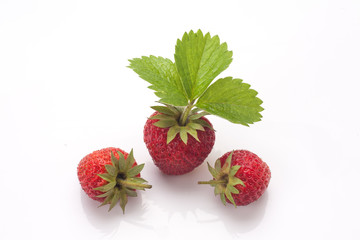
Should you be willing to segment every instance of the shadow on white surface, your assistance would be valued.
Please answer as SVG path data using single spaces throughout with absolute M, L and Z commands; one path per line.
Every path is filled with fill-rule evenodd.
M 218 214 L 219 220 L 223 222 L 224 226 L 229 233 L 233 235 L 239 235 L 243 233 L 249 232 L 257 228 L 260 224 L 265 214 L 267 202 L 268 202 L 268 193 L 266 190 L 262 197 L 258 200 L 246 206 L 240 206 L 235 208 L 229 204 L 225 207 L 215 212 Z M 221 204 L 220 200 L 218 204 Z
M 179 222 L 180 218 L 181 223 L 187 225 L 202 225 L 205 229 L 212 226 L 219 226 L 224 225 L 222 231 L 226 230 L 232 235 L 237 235 L 243 233 L 249 232 L 258 227 L 264 217 L 268 200 L 268 191 L 265 191 L 264 195 L 257 201 L 247 206 L 243 206 L 235 207 L 230 204 L 224 206 L 221 201 L 219 196 L 214 196 L 213 189 L 209 186 L 201 186 L 197 184 L 198 181 L 209 177 L 205 163 L 204 165 L 187 174 L 180 176 L 170 176 L 160 173 L 158 169 L 154 166 L 153 171 L 157 171 L 157 173 L 152 174 L 154 183 L 152 191 L 147 192 L 146 197 L 151 201 L 151 205 L 155 208 L 159 209 L 167 220 L 163 219 L 163 224 L 169 228 Z M 159 193 L 161 190 L 161 196 Z
M 100 231 L 104 236 L 116 236 L 121 228 L 121 224 L 128 224 L 135 225 L 139 227 L 147 229 L 151 229 L 152 227 L 145 223 L 143 215 L 146 212 L 142 203 L 142 198 L 141 193 L 136 197 L 130 197 L 125 209 L 125 213 L 124 215 L 120 206 L 115 206 L 109 213 L 108 209 L 109 205 L 98 207 L 101 203 L 96 201 L 89 198 L 84 191 L 80 188 L 81 201 L 83 208 L 85 214 L 90 224 Z

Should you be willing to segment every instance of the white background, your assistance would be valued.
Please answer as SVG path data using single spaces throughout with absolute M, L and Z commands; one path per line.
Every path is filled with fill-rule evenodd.
M 0 0 L 0 189 L 0 239 L 122 239 L 133 236 L 137 239 L 276 239 L 360 239 L 359 227 L 360 139 L 359 87 L 360 75 L 360 4 L 358 0 L 329 1 L 324 0 L 300 1 L 289 0 L 257 1 L 198 1 L 194 0 L 172 1 L 93 1 L 85 0 L 39 1 Z M 259 92 L 259 96 L 264 102 L 263 120 L 249 127 L 235 125 L 214 116 L 209 117 L 217 131 L 215 145 L 207 160 L 211 164 L 225 152 L 235 149 L 247 149 L 259 155 L 271 167 L 272 177 L 269 187 L 261 199 L 246 207 L 223 206 L 211 187 L 197 185 L 197 180 L 208 180 L 210 176 L 205 163 L 189 174 L 181 176 L 164 176 L 154 165 L 143 142 L 142 131 L 146 119 L 153 111 L 149 108 L 157 99 L 146 83 L 128 68 L 128 59 L 152 54 L 173 59 L 175 42 L 186 31 L 199 29 L 220 37 L 233 52 L 233 63 L 219 77 L 231 76 L 241 78 Z M 110 146 L 119 147 L 127 151 L 134 147 L 136 161 L 146 164 L 142 174 L 153 186 L 152 190 L 141 191 L 138 198 L 131 198 L 123 215 L 119 206 L 108 214 L 107 207 L 97 208 L 98 202 L 88 198 L 81 189 L 76 174 L 77 165 L 81 158 L 95 150 Z

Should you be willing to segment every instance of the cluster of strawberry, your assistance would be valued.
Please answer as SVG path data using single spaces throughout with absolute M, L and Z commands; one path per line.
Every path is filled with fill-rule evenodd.
M 144 129 L 144 141 L 155 164 L 163 173 L 170 175 L 180 175 L 188 173 L 203 163 L 213 148 L 215 140 L 215 132 L 211 123 L 205 116 L 212 114 L 226 119 L 233 123 L 248 125 L 261 120 L 262 102 L 257 96 L 257 92 L 240 79 L 229 77 L 219 79 L 214 82 L 215 77 L 228 67 L 232 60 L 232 52 L 227 50 L 226 42 L 221 44 L 218 36 L 211 37 L 209 33 L 205 35 L 199 30 L 196 34 L 192 31 L 185 33 L 182 39 L 177 41 L 175 49 L 175 62 L 165 58 L 152 56 L 132 59 L 129 67 L 135 71 L 139 76 L 151 84 L 149 88 L 153 89 L 163 105 L 151 107 L 156 111 L 147 119 Z M 144 190 L 152 187 L 139 175 L 145 164 L 138 165 L 134 158 L 132 149 L 129 154 L 118 148 L 107 148 L 93 152 L 83 158 L 78 165 L 78 177 L 83 190 L 93 199 L 103 203 L 100 205 L 110 204 L 110 211 L 119 201 L 123 212 L 129 196 L 133 197 L 137 196 L 136 190 Z M 215 195 L 219 195 L 223 203 L 229 202 L 236 206 L 245 205 L 257 200 L 264 192 L 268 186 L 271 176 L 270 168 L 257 155 L 246 150 L 235 150 L 226 153 L 216 161 L 214 167 L 207 165 L 213 179 L 206 181 L 199 181 L 199 184 L 209 184 L 215 188 Z

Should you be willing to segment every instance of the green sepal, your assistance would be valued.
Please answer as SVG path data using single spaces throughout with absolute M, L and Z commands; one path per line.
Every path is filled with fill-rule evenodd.
M 171 120 L 176 121 L 176 118 L 175 120 L 174 116 L 163 114 L 159 114 L 155 115 L 149 118 L 150 119 L 156 119 L 166 121 Z M 175 126 L 175 123 L 174 124 Z
M 194 123 L 196 123 L 202 125 L 204 127 L 206 127 L 214 131 L 215 131 L 214 129 L 209 123 L 202 119 L 196 119 L 191 121 Z
M 137 175 L 141 172 L 144 167 L 145 164 L 142 164 L 135 166 L 128 171 L 127 176 L 128 177 L 133 177 Z
M 181 127 L 177 125 L 170 127 L 167 134 L 167 144 L 169 144 L 176 136 L 180 131 L 181 129 Z
M 200 142 L 200 141 L 197 135 L 197 130 L 199 129 L 195 129 L 189 126 L 187 126 L 186 129 L 187 134 L 189 134 L 193 137 L 199 142 Z
M 177 121 L 173 119 L 171 120 L 163 120 L 155 122 L 154 125 L 160 128 L 168 128 L 173 126 L 176 125 Z
M 120 206 L 123 211 L 123 215 L 125 212 L 125 207 L 128 201 L 128 196 L 126 192 L 127 191 L 122 190 L 120 193 Z
M 111 155 L 111 164 L 104 165 L 106 172 L 98 175 L 101 178 L 108 182 L 102 186 L 93 189 L 103 193 L 96 196 L 100 198 L 105 198 L 100 207 L 110 203 L 109 212 L 120 200 L 120 205 L 124 213 L 127 200 L 127 196 L 136 197 L 137 195 L 135 190 L 145 190 L 146 188 L 150 188 L 153 186 L 143 183 L 148 182 L 144 179 L 136 176 L 141 172 L 144 167 L 144 164 L 134 166 L 135 160 L 133 155 L 133 151 L 132 149 L 126 159 L 120 151 L 116 151 L 120 158 L 116 158 L 112 152 Z
M 100 207 L 110 203 L 114 195 L 114 190 L 111 191 L 111 192 L 105 199 L 102 203 L 102 204 L 98 206 Z
M 205 131 L 205 127 L 209 128 L 214 131 L 211 125 L 206 121 L 200 118 L 208 114 L 203 111 L 199 113 L 201 110 L 196 108 L 191 110 L 189 115 L 187 118 L 186 125 L 180 125 L 179 121 L 180 117 L 183 113 L 184 109 L 183 107 L 177 107 L 169 105 L 164 106 L 153 106 L 152 108 L 160 113 L 153 116 L 148 119 L 154 119 L 159 121 L 154 122 L 153 125 L 160 128 L 168 128 L 167 137 L 167 145 L 179 134 L 180 138 L 185 145 L 188 141 L 188 135 L 191 135 L 196 141 L 200 142 L 198 135 L 198 131 Z
M 112 165 L 107 165 L 109 164 L 105 165 L 106 171 L 107 171 L 109 175 L 116 177 L 117 173 L 118 173 L 118 169 L 117 169 Z
M 220 196 L 222 202 L 226 207 L 226 203 L 225 194 L 224 193 L 221 193 Z
M 125 161 L 126 163 L 124 155 L 120 152 L 118 152 L 119 156 L 118 162 L 119 170 L 120 171 L 125 170 L 125 164 L 126 166 Z
M 210 114 L 206 112 L 200 112 L 202 113 L 195 114 L 190 116 L 189 119 L 192 120 L 198 119 L 204 116 L 209 115 Z
M 221 184 L 214 184 L 213 186 L 215 187 L 214 190 L 215 195 L 217 195 L 221 194 L 225 191 L 225 187 Z
M 229 175 L 230 177 L 234 177 L 237 172 L 241 167 L 242 166 L 236 165 L 238 166 L 234 166 L 230 168 L 230 172 Z
M 215 163 L 215 167 L 216 171 L 220 172 L 221 170 L 221 163 L 220 159 L 221 158 L 217 159 Z
M 113 166 L 117 169 L 119 169 L 119 162 L 115 156 L 114 155 L 112 151 L 111 154 L 111 161 Z
M 180 137 L 183 142 L 183 143 L 187 144 L 188 137 L 188 133 L 185 127 L 180 127 Z
M 97 190 L 102 192 L 106 192 L 111 190 L 116 186 L 116 182 L 114 181 L 115 182 L 110 182 L 107 184 L 100 187 L 94 188 L 94 190 Z
M 209 172 L 210 172 L 213 177 L 213 178 L 217 178 L 219 174 L 219 170 L 218 172 L 215 168 L 211 167 L 211 165 L 207 162 Z
M 108 173 L 103 173 L 105 174 L 99 174 L 97 175 L 106 181 L 111 182 L 115 181 L 116 177 L 117 176 L 113 176 Z
M 169 105 L 165 105 L 167 106 L 152 106 L 151 108 L 154 110 L 167 115 L 180 115 L 181 113 L 176 107 Z
M 126 194 L 131 197 L 137 197 L 137 192 L 136 191 L 125 188 Z
M 228 188 L 226 188 L 225 193 L 226 198 L 236 207 L 236 205 L 233 198 L 231 193 Z
M 120 193 L 121 195 L 120 191 L 122 191 L 117 188 L 115 188 L 114 191 L 114 193 L 110 203 L 110 206 L 108 211 L 109 211 L 116 205 L 120 198 Z
M 125 172 L 127 173 L 132 166 L 134 165 L 135 161 L 133 154 L 133 151 L 132 148 L 125 162 L 125 166 L 124 171 Z
M 104 197 L 107 197 L 113 194 L 114 194 L 114 190 L 113 192 L 114 189 L 111 190 L 106 192 L 100 195 L 97 195 L 97 197 L 102 197 L 100 198 Z
M 233 152 L 231 152 L 221 167 L 221 163 L 220 158 L 216 160 L 214 168 L 208 162 L 208 169 L 213 178 L 212 180 L 206 181 L 199 181 L 198 184 L 208 184 L 216 188 L 214 190 L 215 195 L 220 195 L 221 200 L 226 206 L 226 198 L 236 207 L 235 201 L 234 200 L 232 194 L 239 194 L 239 190 L 234 186 L 239 185 L 245 186 L 244 182 L 240 179 L 234 176 L 241 167 L 240 165 L 231 166 Z
M 200 124 L 192 122 L 191 122 L 187 124 L 191 129 L 196 130 L 205 131 L 204 127 Z

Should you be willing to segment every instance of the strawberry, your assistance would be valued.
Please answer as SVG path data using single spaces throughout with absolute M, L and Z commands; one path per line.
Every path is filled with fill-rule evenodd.
M 190 120 L 185 126 L 179 126 L 178 121 L 176 121 L 176 116 L 173 120 L 174 125 L 168 128 L 168 124 L 171 114 L 160 113 L 156 111 L 147 121 L 144 128 L 144 141 L 155 164 L 163 173 L 170 175 L 179 175 L 187 173 L 191 171 L 203 162 L 211 151 L 215 140 L 215 134 L 211 124 L 205 117 L 200 117 L 200 115 L 193 115 L 197 117 L 197 119 Z M 186 129 L 191 129 L 189 138 L 187 135 Z M 207 126 L 203 127 L 200 123 Z M 165 119 L 164 122 L 160 119 Z M 181 134 L 176 134 L 177 131 Z
M 109 211 L 120 201 L 120 205 L 124 213 L 128 198 L 128 196 L 135 197 L 137 196 L 136 189 L 145 190 L 145 188 L 151 188 L 151 185 L 143 184 L 147 181 L 141 178 L 140 177 L 140 173 L 144 166 L 144 164 L 138 165 L 133 156 L 133 151 L 131 150 L 130 154 L 118 148 L 110 147 L 95 151 L 87 155 L 79 162 L 77 170 L 78 177 L 82 188 L 89 197 L 103 203 L 99 206 L 110 204 Z
M 230 122 L 247 126 L 261 120 L 262 102 L 257 96 L 257 92 L 241 79 L 229 77 L 213 80 L 232 63 L 232 51 L 227 50 L 227 43 L 221 43 L 218 36 L 212 36 L 208 33 L 204 35 L 200 30 L 196 32 L 191 31 L 183 35 L 182 39 L 177 40 L 175 48 L 174 61 L 166 58 L 152 56 L 131 59 L 129 67 L 143 79 L 152 85 L 148 87 L 155 91 L 155 95 L 160 98 L 159 102 L 164 105 L 152 107 L 157 113 L 146 122 L 144 132 L 144 140 L 155 163 L 162 171 L 168 174 L 183 174 L 190 171 L 203 162 L 210 152 L 214 142 L 214 134 L 211 123 L 203 116 L 212 114 L 224 118 Z
M 209 184 L 215 187 L 215 195 L 221 194 L 220 195 L 222 201 L 226 206 L 226 202 L 231 203 L 235 206 L 247 205 L 259 199 L 268 186 L 271 177 L 271 173 L 268 165 L 264 162 L 255 154 L 246 150 L 234 150 L 236 151 L 228 152 L 225 154 L 215 162 L 215 168 L 211 167 L 208 162 L 208 168 L 214 179 L 206 182 L 201 180 L 198 184 Z

